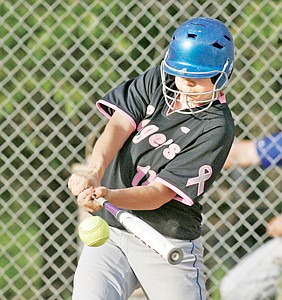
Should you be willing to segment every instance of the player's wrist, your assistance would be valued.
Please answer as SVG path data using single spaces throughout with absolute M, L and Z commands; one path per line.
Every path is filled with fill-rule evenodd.
M 106 168 L 101 164 L 98 165 L 94 163 L 93 164 L 89 164 L 88 169 L 90 172 L 92 174 L 101 180 L 105 172 L 105 170 Z
M 104 170 L 105 169 L 96 167 L 88 166 L 84 168 L 84 169 L 74 173 L 80 175 L 81 175 L 88 179 L 88 180 L 96 182 L 95 183 L 95 187 L 100 185 L 100 182 L 102 178 L 104 173 Z

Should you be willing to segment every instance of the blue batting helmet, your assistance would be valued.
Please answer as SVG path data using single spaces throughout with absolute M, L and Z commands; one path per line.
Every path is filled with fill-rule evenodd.
M 184 22 L 174 33 L 170 42 L 169 48 L 163 63 L 163 70 L 167 73 L 176 76 L 191 78 L 211 78 L 217 75 L 220 77 L 216 84 L 217 89 L 223 89 L 227 84 L 233 71 L 234 61 L 234 45 L 232 35 L 226 26 L 221 22 L 214 19 L 201 17 Z
M 197 110 L 197 113 L 209 108 L 212 103 L 220 96 L 220 91 L 224 89 L 230 80 L 234 66 L 234 44 L 232 36 L 227 27 L 221 22 L 214 19 L 201 17 L 186 21 L 175 31 L 170 42 L 169 47 L 161 66 L 161 72 L 163 88 L 163 93 L 165 97 L 165 101 L 172 111 L 188 114 L 195 113 L 190 109 L 196 105 L 201 105 L 208 104 L 208 106 L 203 106 L 201 110 Z M 184 92 L 173 88 L 170 84 L 170 75 L 185 78 L 210 78 L 214 85 L 213 90 L 204 92 Z M 186 105 L 190 110 L 176 109 L 175 106 L 179 98 L 185 99 Z M 191 98 L 203 95 L 211 95 L 204 100 L 196 100 Z

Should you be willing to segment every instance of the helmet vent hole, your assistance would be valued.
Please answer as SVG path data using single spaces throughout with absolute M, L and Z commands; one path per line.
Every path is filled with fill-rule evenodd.
M 225 35 L 224 36 L 229 42 L 231 40 L 229 36 Z
M 217 48 L 220 49 L 224 48 L 223 47 L 223 46 L 217 42 L 216 42 L 211 45 Z
M 198 35 L 194 34 L 188 33 L 188 38 L 194 38 L 194 40 L 197 36 Z

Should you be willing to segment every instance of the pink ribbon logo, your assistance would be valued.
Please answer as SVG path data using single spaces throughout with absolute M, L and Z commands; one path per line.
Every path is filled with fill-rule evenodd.
M 201 195 L 204 191 L 204 189 L 205 181 L 206 181 L 210 178 L 212 174 L 212 170 L 211 166 L 207 165 L 203 165 L 205 166 L 200 167 L 198 175 L 200 176 L 188 179 L 186 186 L 190 186 L 196 184 L 198 184 L 198 192 L 197 196 Z

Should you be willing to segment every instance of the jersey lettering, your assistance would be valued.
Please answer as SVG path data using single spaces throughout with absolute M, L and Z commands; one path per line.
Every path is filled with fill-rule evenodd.
M 136 144 L 148 137 L 148 141 L 150 145 L 156 149 L 157 149 L 163 146 L 168 146 L 163 151 L 163 155 L 165 158 L 170 160 L 174 158 L 181 150 L 180 146 L 177 144 L 173 143 L 173 139 L 167 139 L 166 135 L 161 133 L 156 133 L 159 129 L 160 128 L 155 125 L 144 125 L 147 127 L 143 127 L 138 133 L 132 140 L 132 142 Z
M 180 152 L 181 149 L 179 145 L 175 144 L 170 144 L 168 148 L 164 149 L 163 154 L 165 157 L 165 158 L 169 159 L 173 159 L 176 155 L 176 154 Z
M 155 125 L 149 125 L 144 128 L 133 138 L 132 142 L 136 144 L 138 143 L 147 137 L 151 135 L 159 130 L 159 129 L 160 128 Z
M 143 167 L 141 166 L 137 166 L 137 172 L 133 179 L 132 184 L 132 186 L 138 186 L 142 179 L 148 174 L 149 174 L 149 178 L 143 183 L 142 182 L 142 186 L 145 186 L 152 182 L 157 176 L 156 172 L 150 169 L 150 166 Z
M 142 120 L 139 124 L 137 128 L 137 131 L 140 132 L 140 130 L 149 124 L 150 120 L 151 119 L 144 119 L 146 120 Z
M 149 138 L 149 142 L 151 146 L 156 147 L 160 146 L 161 145 L 166 142 L 166 136 L 164 134 L 158 133 L 160 134 L 154 134 Z
M 154 170 L 150 170 L 148 171 L 149 175 L 149 177 L 143 184 L 142 182 L 142 186 L 146 186 L 152 182 L 154 181 L 154 180 L 157 176 L 156 172 Z

